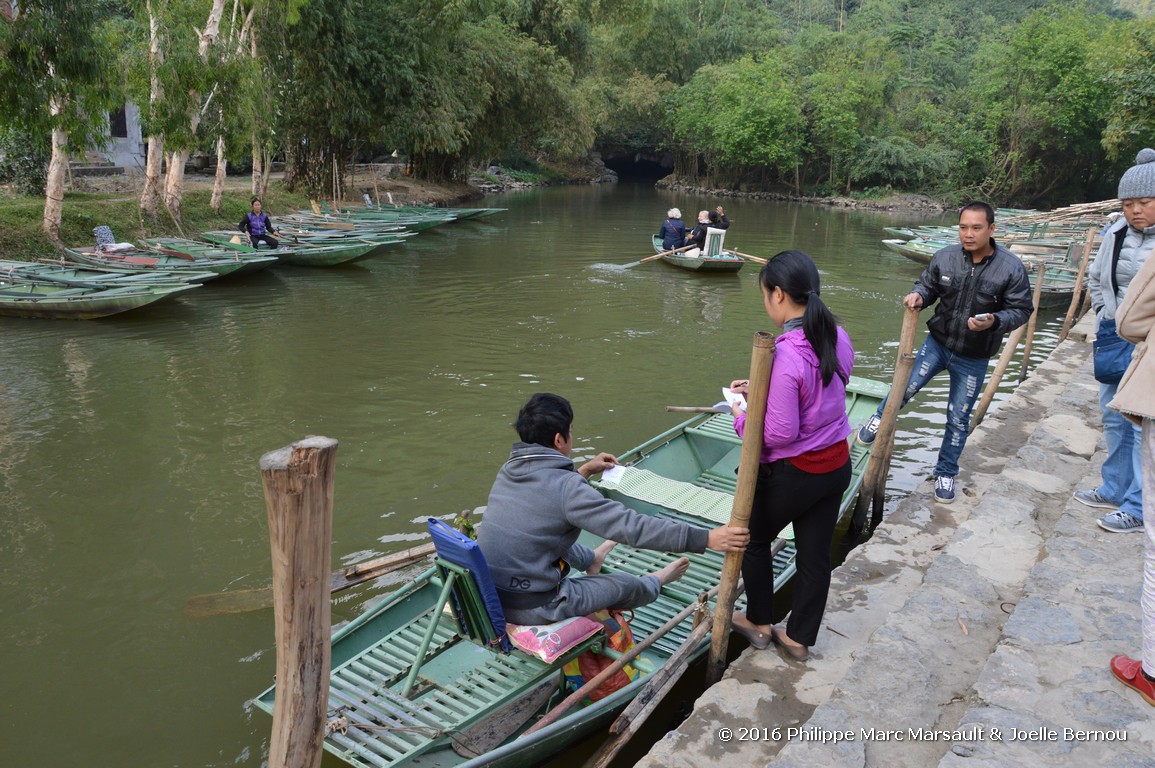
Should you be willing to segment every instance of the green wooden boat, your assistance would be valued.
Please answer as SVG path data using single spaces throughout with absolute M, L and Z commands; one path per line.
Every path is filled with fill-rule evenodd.
M 70 259 L 84 264 L 143 272 L 164 271 L 187 275 L 211 273 L 212 277 L 206 279 L 215 279 L 253 268 L 249 263 L 236 257 L 227 251 L 220 250 L 212 257 L 198 258 L 183 254 L 169 253 L 143 248 L 125 248 L 112 251 L 99 251 L 94 247 L 66 248 L 65 252 Z M 194 282 L 205 282 L 204 278 Z
M 55 282 L 76 287 L 91 287 L 95 285 L 115 286 L 133 284 L 181 284 L 214 278 L 214 274 L 210 272 L 194 273 L 175 273 L 171 271 L 139 271 L 83 266 L 61 260 L 49 262 L 24 262 L 0 260 L 0 277 L 31 279 L 47 282 Z
M 305 243 L 299 243 L 284 245 L 274 251 L 258 251 L 245 242 L 233 242 L 234 238 L 240 240 L 237 232 L 228 230 L 201 232 L 199 237 L 208 242 L 245 253 L 268 253 L 275 256 L 283 263 L 297 266 L 318 267 L 328 267 L 353 262 L 368 257 L 384 246 L 397 244 L 404 241 L 394 240 L 384 243 L 348 238 L 342 241 L 314 245 Z
M 220 260 L 230 261 L 242 265 L 225 273 L 232 276 L 238 276 L 263 270 L 280 262 L 275 253 L 245 253 L 232 249 L 184 238 L 158 237 L 140 240 L 142 248 L 168 255 L 191 257 L 198 263 Z
M 707 247 L 707 254 L 695 257 L 687 256 L 685 252 L 665 255 L 661 257 L 663 261 L 677 267 L 693 271 L 708 272 L 738 272 L 747 261 L 741 257 L 722 250 L 720 246 L 712 251 L 708 242 Z M 664 253 L 661 235 L 654 234 L 652 238 L 652 244 L 656 253 Z
M 0 316 L 8 317 L 50 319 L 94 319 L 126 312 L 170 297 L 200 286 L 190 283 L 152 285 L 140 284 L 113 286 L 78 287 L 51 282 L 0 277 Z
M 640 692 L 645 683 L 688 638 L 694 622 L 688 617 L 646 649 L 634 664 L 640 674 L 632 683 L 593 703 L 571 709 L 552 724 L 520 739 L 529 725 L 575 690 L 560 667 L 581 649 L 612 656 L 601 647 L 600 633 L 550 663 L 516 648 L 504 653 L 470 572 L 446 559 L 440 550 L 433 567 L 333 634 L 325 750 L 358 768 L 524 766 L 536 765 L 604 725 Z M 729 414 L 703 414 L 677 426 L 619 457 L 627 467 L 619 481 L 595 483 L 602 492 L 643 513 L 711 528 L 730 517 L 741 445 Z M 686 577 L 664 587 L 658 601 L 632 611 L 631 627 L 636 641 L 643 642 L 719 581 L 724 556 L 710 551 L 689 556 L 691 564 Z M 601 569 L 642 574 L 668 563 L 676 555 L 634 549 L 619 543 Z M 854 428 L 869 419 L 889 388 L 879 383 L 852 377 L 846 400 Z M 870 450 L 856 442 L 849 438 L 854 473 L 841 507 L 843 516 L 852 508 Z M 795 572 L 795 549 L 785 540 L 774 564 L 775 589 L 783 588 Z M 255 699 L 256 706 L 272 714 L 276 692 L 275 685 Z M 700 657 L 708 650 L 709 637 L 694 646 L 693 657 Z M 493 737 L 483 748 L 471 738 L 480 732 Z M 585 533 L 582 542 L 592 547 L 602 542 Z

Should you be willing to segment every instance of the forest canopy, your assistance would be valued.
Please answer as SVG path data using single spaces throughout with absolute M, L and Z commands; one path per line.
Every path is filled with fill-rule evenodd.
M 0 25 L 0 136 L 29 135 L 63 155 L 95 137 L 108 104 L 128 99 L 139 107 L 155 158 L 153 189 L 142 196 L 141 207 L 153 216 L 159 199 L 179 216 L 181 178 L 171 168 L 195 151 L 253 165 L 256 179 L 275 158 L 286 162 L 291 182 L 320 194 L 355 160 L 398 153 L 417 175 L 436 180 L 458 179 L 492 164 L 573 162 L 597 151 L 606 156 L 644 156 L 661 162 L 686 184 L 750 190 L 779 187 L 806 194 L 912 191 L 1039 207 L 1113 196 L 1113 182 L 1141 148 L 1155 143 L 1154 23 L 1149 2 L 998 0 L 220 0 L 29 0 Z

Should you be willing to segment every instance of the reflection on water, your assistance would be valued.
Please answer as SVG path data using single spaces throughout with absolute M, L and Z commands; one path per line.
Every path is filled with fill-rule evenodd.
M 423 537 L 423 519 L 483 504 L 492 478 L 515 438 L 511 425 L 522 402 L 535 391 L 557 391 L 574 401 L 577 452 L 624 451 L 679 421 L 664 405 L 714 404 L 722 384 L 747 372 L 753 333 L 768 328 L 752 264 L 738 274 L 696 275 L 656 261 L 624 270 L 621 265 L 652 254 L 649 238 L 667 208 L 710 209 L 718 202 L 629 185 L 526 191 L 497 199 L 510 210 L 491 219 L 436 228 L 359 265 L 323 270 L 284 268 L 203 287 L 186 297 L 119 318 L 83 323 L 0 320 L 0 638 L 3 645 L 0 766 L 42 764 L 75 765 L 259 766 L 271 721 L 245 704 L 269 683 L 274 670 L 271 612 L 191 620 L 180 610 L 191 594 L 267 585 L 270 552 L 257 461 L 262 454 L 313 433 L 338 439 L 333 561 L 342 564 L 400 549 Z M 814 254 L 822 272 L 825 298 L 849 330 L 859 354 L 856 374 L 889 380 L 900 319 L 898 305 L 920 268 L 880 247 L 882 225 L 910 223 L 899 216 L 730 200 L 730 246 L 762 257 L 793 246 Z M 911 489 L 929 470 L 941 436 L 946 381 L 928 386 L 903 416 L 890 493 Z M 344 592 L 334 606 L 335 620 L 356 615 L 381 585 Z M 1041 360 L 1054 343 L 1053 327 L 1034 351 Z

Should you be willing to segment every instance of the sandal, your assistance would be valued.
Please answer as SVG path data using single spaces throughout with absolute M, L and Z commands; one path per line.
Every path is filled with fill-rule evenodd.
M 771 642 L 771 637 L 751 626 L 741 624 L 736 621 L 736 617 L 742 614 L 735 612 L 732 618 L 731 627 L 732 631 L 746 638 L 750 645 L 756 649 L 761 650 L 767 648 Z
M 781 649 L 790 660 L 804 662 L 809 659 L 809 647 L 800 645 L 786 643 L 784 639 L 787 637 L 785 631 L 773 626 L 769 634 L 771 641 Z

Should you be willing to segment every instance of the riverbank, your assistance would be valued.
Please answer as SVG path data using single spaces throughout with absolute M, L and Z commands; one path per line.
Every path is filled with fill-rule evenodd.
M 788 191 L 758 190 L 747 190 L 696 186 L 678 180 L 670 175 L 656 182 L 656 188 L 705 197 L 736 198 L 803 203 L 839 208 L 911 212 L 941 213 L 953 209 L 947 202 L 925 195 L 912 193 L 890 193 L 876 197 L 827 196 L 811 196 L 795 194 Z
M 1073 489 L 1097 485 L 1102 456 L 1096 384 L 1091 376 L 1085 324 L 985 420 L 968 443 L 958 500 L 950 506 L 933 503 L 930 481 L 922 483 L 834 573 L 821 634 L 807 664 L 788 663 L 774 650 L 745 649 L 723 678 L 697 700 L 690 718 L 655 745 L 640 767 L 700 767 L 728 760 L 740 765 L 909 766 L 1018 766 L 1151 765 L 1155 720 L 1151 706 L 1113 679 L 1107 665 L 1112 654 L 1140 652 L 1139 607 L 1143 537 L 1108 533 L 1094 525 L 1098 513 L 1071 500 Z

